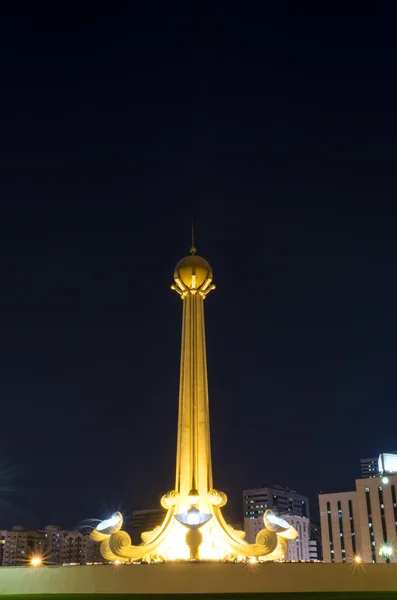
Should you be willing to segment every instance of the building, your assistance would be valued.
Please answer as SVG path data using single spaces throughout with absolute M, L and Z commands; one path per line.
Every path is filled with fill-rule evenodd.
M 153 530 L 156 526 L 160 526 L 162 523 L 166 514 L 166 510 L 161 508 L 155 509 L 139 510 L 133 511 L 132 518 L 132 541 L 137 544 L 142 542 L 141 534 Z
M 288 488 L 273 484 L 266 487 L 244 490 L 243 494 L 244 528 L 246 535 L 246 540 L 250 543 L 254 543 L 257 533 L 264 528 L 263 521 L 263 515 L 266 510 L 270 509 L 284 518 L 287 515 L 294 515 L 306 518 L 310 516 L 308 498 Z
M 309 557 L 310 561 L 316 561 L 320 560 L 318 545 L 317 540 L 311 539 L 313 540 L 309 540 Z
M 45 528 L 46 544 L 46 563 L 53 565 L 62 564 L 62 555 L 63 539 L 64 535 L 63 532 L 59 526 L 50 525 Z
M 103 562 L 100 551 L 100 543 L 93 540 L 88 535 L 78 531 L 64 532 L 62 545 L 61 560 L 61 564 L 85 564 Z
M 5 543 L 5 539 L 6 531 L 2 530 L 0 530 L 0 566 L 4 565 L 3 564 L 3 562 Z
M 22 527 L 16 526 L 10 531 L 0 532 L 0 555 L 1 559 L 0 566 L 22 566 L 28 564 L 33 555 L 39 555 L 47 565 L 74 564 L 84 564 L 96 562 L 103 562 L 100 552 L 100 544 L 90 539 L 89 534 L 73 531 L 65 531 L 57 526 L 49 525 L 42 531 L 26 530 Z
M 380 476 L 356 479 L 356 491 L 328 494 L 319 495 L 323 554 L 324 562 L 352 562 L 356 559 L 366 563 L 389 562 L 397 562 L 397 555 L 394 549 L 397 548 L 397 455 L 380 455 L 379 462 L 381 470 Z
M 367 478 L 376 477 L 379 475 L 378 464 L 378 458 L 365 458 L 360 460 L 361 464 L 361 478 Z
M 283 518 L 295 528 L 298 533 L 298 537 L 296 540 L 288 542 L 288 550 L 286 560 L 295 561 L 310 561 L 310 520 L 304 517 L 290 514 L 288 515 L 283 515 Z M 315 557 L 317 560 L 317 552 Z
M 46 542 L 45 533 L 41 531 L 26 530 L 24 527 L 16 526 L 10 531 L 5 531 L 4 535 L 3 566 L 22 566 L 27 564 L 31 557 L 35 554 L 44 555 Z

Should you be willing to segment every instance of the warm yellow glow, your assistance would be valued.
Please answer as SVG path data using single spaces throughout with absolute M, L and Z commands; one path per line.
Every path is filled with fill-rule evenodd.
M 41 556 L 37 555 L 34 555 L 30 560 L 30 562 L 31 566 L 36 567 L 38 567 L 43 564 L 42 563 L 43 561 Z
M 358 564 L 362 562 L 362 560 L 361 556 L 357 555 L 354 558 L 355 563 L 357 563 Z
M 139 561 L 152 562 L 182 560 L 216 560 L 249 562 L 282 560 L 286 553 L 288 541 L 298 538 L 296 530 L 269 510 L 264 515 L 263 529 L 258 533 L 254 544 L 244 541 L 245 533 L 234 529 L 225 522 L 221 510 L 228 500 L 225 494 L 213 488 L 211 455 L 209 406 L 204 317 L 204 300 L 215 287 L 212 283 L 213 275 L 211 265 L 192 250 L 193 256 L 184 257 L 175 268 L 173 289 L 180 295 L 183 305 L 179 402 L 176 463 L 175 488 L 162 497 L 161 504 L 167 511 L 162 525 L 142 534 L 142 544 L 133 546 L 129 535 L 121 530 L 122 516 L 119 512 L 100 524 L 91 534 L 92 539 L 101 543 L 102 557 L 114 563 Z M 193 508 L 205 516 L 205 520 L 201 520 L 193 510 L 191 520 L 180 518 Z M 161 452 L 154 439 L 148 438 L 148 451 Z
M 121 561 L 118 559 L 117 559 L 112 563 L 116 566 L 117 566 L 121 565 Z

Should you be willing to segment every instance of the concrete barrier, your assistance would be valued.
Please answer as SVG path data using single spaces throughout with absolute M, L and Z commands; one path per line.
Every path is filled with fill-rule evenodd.
M 118 593 L 122 594 L 235 593 L 286 592 L 324 592 L 397 591 L 397 564 L 366 564 L 354 565 L 348 564 L 296 563 L 280 564 L 274 563 L 258 564 L 188 563 L 168 563 L 147 565 L 48 567 L 35 568 L 29 567 L 0 567 L 0 594 Z

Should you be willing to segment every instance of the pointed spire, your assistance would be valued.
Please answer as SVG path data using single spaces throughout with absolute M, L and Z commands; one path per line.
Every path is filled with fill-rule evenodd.
M 192 219 L 192 245 L 190 249 L 191 254 L 194 255 L 196 254 L 196 249 L 194 243 L 194 222 Z

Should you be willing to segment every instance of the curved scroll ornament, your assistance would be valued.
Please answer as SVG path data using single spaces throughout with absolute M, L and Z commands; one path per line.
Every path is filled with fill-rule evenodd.
M 221 512 L 221 507 L 226 504 L 227 498 L 225 494 L 216 490 L 210 490 L 203 500 L 199 501 L 200 509 L 193 507 L 186 513 L 180 513 L 177 509 L 187 505 L 178 492 L 174 489 L 162 497 L 161 504 L 167 511 L 162 525 L 142 534 L 143 544 L 133 545 L 127 532 L 121 530 L 123 520 L 120 513 L 116 513 L 109 519 L 100 523 L 91 534 L 91 538 L 96 541 L 101 541 L 101 553 L 105 560 L 110 561 L 133 562 L 138 561 L 151 562 L 190 558 L 188 543 L 196 525 L 189 525 L 188 514 L 201 515 L 206 518 L 202 531 L 198 536 L 199 546 L 194 554 L 195 559 L 232 560 L 244 561 L 249 557 L 255 557 L 261 561 L 282 560 L 287 552 L 287 542 L 296 539 L 298 535 L 295 529 L 268 509 L 263 516 L 264 528 L 258 533 L 254 544 L 249 544 L 244 540 L 245 532 L 236 530 L 226 523 Z

